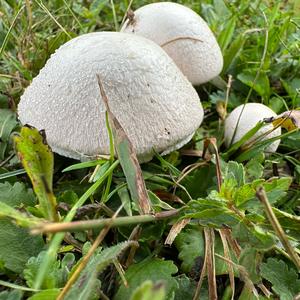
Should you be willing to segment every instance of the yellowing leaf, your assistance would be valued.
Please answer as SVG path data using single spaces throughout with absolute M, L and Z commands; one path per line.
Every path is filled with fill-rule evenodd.
M 44 138 L 38 130 L 34 128 L 24 127 L 21 130 L 20 135 L 15 137 L 15 141 L 17 153 L 27 173 L 30 178 L 35 192 L 39 200 L 39 204 L 43 214 L 47 220 L 58 221 L 58 216 L 56 210 L 56 200 L 52 191 L 53 163 L 53 154 L 50 148 L 46 143 Z
M 278 117 L 274 118 L 265 119 L 265 122 L 270 123 L 272 123 L 274 127 L 280 126 L 284 128 L 288 131 L 291 131 L 300 128 L 300 110 L 290 110 L 292 111 L 287 111 L 279 115 Z

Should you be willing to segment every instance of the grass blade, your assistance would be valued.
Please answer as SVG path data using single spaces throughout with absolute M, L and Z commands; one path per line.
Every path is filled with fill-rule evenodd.
M 146 189 L 145 184 L 140 166 L 138 162 L 137 156 L 134 149 L 132 144 L 121 125 L 117 119 L 113 114 L 110 109 L 108 102 L 109 102 L 104 89 L 101 79 L 99 75 L 97 75 L 101 96 L 106 108 L 108 115 L 110 125 L 112 129 L 115 141 L 115 145 L 120 162 L 127 180 L 128 186 L 132 199 L 137 205 L 141 214 L 149 214 L 151 211 L 151 206 L 149 198 Z
M 18 175 L 24 174 L 26 173 L 25 169 L 18 169 L 20 170 L 9 171 L 11 172 L 6 172 L 2 174 L 0 174 L 0 180 L 12 177 Z

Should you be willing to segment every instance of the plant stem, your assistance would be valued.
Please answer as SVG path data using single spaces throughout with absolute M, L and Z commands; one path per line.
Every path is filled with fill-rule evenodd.
M 81 231 L 85 230 L 98 228 L 102 228 L 108 225 L 112 227 L 117 227 L 129 225 L 133 225 L 143 223 L 154 222 L 162 219 L 166 219 L 175 216 L 179 213 L 179 210 L 174 209 L 174 210 L 167 211 L 162 213 L 158 213 L 154 215 L 146 215 L 130 216 L 115 218 L 109 218 L 97 220 L 79 221 L 72 222 L 54 223 L 43 223 L 38 226 L 34 227 L 31 232 L 34 234 L 45 233 L 67 232 L 70 231 Z
M 265 212 L 268 218 L 270 223 L 281 242 L 284 247 L 289 255 L 291 260 L 293 261 L 299 271 L 300 269 L 300 259 L 299 257 L 289 242 L 287 236 L 286 236 L 284 231 L 275 215 L 271 206 L 269 202 L 265 191 L 263 187 L 259 187 L 256 193 L 257 196 L 264 206 L 265 210 Z

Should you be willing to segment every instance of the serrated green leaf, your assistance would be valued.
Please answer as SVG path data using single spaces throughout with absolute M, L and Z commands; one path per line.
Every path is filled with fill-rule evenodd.
M 293 237 L 297 240 L 299 241 L 300 239 L 300 216 L 293 215 L 283 211 L 276 208 L 273 208 L 273 210 L 275 214 L 277 219 L 282 227 L 286 232 L 289 236 Z
M 205 250 L 205 244 L 201 227 L 195 227 L 185 229 L 179 233 L 174 242 L 176 247 L 179 252 L 178 258 L 182 261 L 181 267 L 182 271 L 191 275 L 194 273 L 199 275 L 201 268 L 201 264 L 204 260 Z M 215 270 L 217 275 L 226 274 L 228 273 L 227 266 L 226 262 L 220 258 L 216 257 L 215 262 Z M 215 247 L 214 252 L 224 257 L 224 250 L 222 242 L 220 236 L 216 234 L 215 239 Z M 231 255 L 232 260 L 235 261 L 234 255 Z
M 4 291 L 0 293 L 0 300 L 21 300 L 23 295 L 23 292 L 19 290 L 14 290 L 10 291 Z
M 254 248 L 260 250 L 267 250 L 274 246 L 275 242 L 276 241 L 274 236 L 269 232 L 256 225 L 251 225 L 247 226 L 243 223 L 239 223 L 239 224 L 233 227 L 232 229 L 232 233 L 234 238 L 238 239 L 241 246 L 249 246 L 249 245 Z
M 206 197 L 209 192 L 210 191 L 215 188 L 217 188 L 215 183 L 214 181 L 216 174 L 215 167 L 212 163 L 207 166 L 203 166 L 202 168 L 199 168 L 192 172 L 182 180 L 182 183 L 189 193 L 192 198 L 195 199 L 202 197 Z
M 248 161 L 245 166 L 246 177 L 248 181 L 250 181 L 261 178 L 263 174 L 264 168 L 265 167 L 261 164 L 264 160 L 264 154 L 262 151 L 260 154 L 253 158 Z
M 54 162 L 53 159 L 53 155 L 49 146 L 45 142 L 44 138 L 37 129 L 33 128 L 24 127 L 21 129 L 20 136 L 15 136 L 15 142 L 18 155 L 27 173 L 30 178 L 35 192 L 38 197 L 41 210 L 46 219 L 54 221 L 58 221 L 58 216 L 56 212 L 56 200 L 52 190 L 53 166 Z
M 173 299 L 175 291 L 179 288 L 176 280 L 171 275 L 177 273 L 177 268 L 172 261 L 166 261 L 156 258 L 151 259 L 147 259 L 139 263 L 131 265 L 125 273 L 125 277 L 128 283 L 129 287 L 127 288 L 121 285 L 113 300 L 118 300 L 129 299 L 137 287 L 141 284 L 146 280 L 151 280 L 154 284 L 158 282 L 163 282 L 165 286 L 166 292 L 166 300 Z
M 164 300 L 165 298 L 165 291 L 164 284 L 159 282 L 154 285 L 152 281 L 146 280 L 148 281 L 143 282 L 133 293 L 130 299 L 131 300 Z
M 234 196 L 234 201 L 236 206 L 239 207 L 246 203 L 248 200 L 253 199 L 255 198 L 256 190 L 254 189 L 252 184 L 248 184 L 244 185 L 235 191 Z
M 181 266 L 182 271 L 186 273 L 190 272 L 197 262 L 197 258 L 201 257 L 204 258 L 205 248 L 204 240 L 202 230 L 194 228 L 192 229 L 187 229 L 179 233 L 175 239 L 174 243 L 179 252 L 178 258 L 182 261 Z
M 206 209 L 199 212 L 190 213 L 185 215 L 186 218 L 190 218 L 197 219 L 199 223 L 205 226 L 208 225 L 214 226 L 220 228 L 222 228 L 224 224 L 228 226 L 233 226 L 240 222 L 240 220 L 239 216 L 232 211 L 226 208 L 208 208 L 210 209 Z
M 281 178 L 274 178 L 269 181 L 266 181 L 263 185 L 264 188 L 267 194 L 268 199 L 270 203 L 270 204 L 274 204 L 279 200 L 286 195 L 286 192 L 291 184 L 293 179 L 292 177 L 283 177 Z
M 36 255 L 41 251 L 44 246 L 44 243 L 41 235 L 39 236 L 34 236 L 30 235 L 27 229 L 20 228 L 6 219 L 0 219 L 0 261 L 4 262 L 5 268 L 17 273 L 21 273 L 27 261 L 32 255 Z
M 23 183 L 17 182 L 13 185 L 7 182 L 3 183 L 0 183 L 0 202 L 4 203 L 12 207 L 17 207 L 22 205 L 29 206 L 34 206 L 36 202 L 34 195 L 32 191 L 33 190 L 28 190 Z
M 89 261 L 86 267 L 81 273 L 79 277 L 67 294 L 64 299 L 67 300 L 79 299 L 83 300 L 98 299 L 97 296 L 99 297 L 99 293 L 100 283 L 97 277 L 104 269 L 116 259 L 126 249 L 136 243 L 130 240 L 129 242 L 123 242 L 111 247 L 105 249 L 99 253 L 96 253 Z
M 70 272 L 71 268 L 75 261 L 75 256 L 71 253 L 67 253 L 62 260 L 55 260 L 49 267 L 46 276 L 42 285 L 42 289 L 51 289 L 63 287 Z M 33 287 L 38 270 L 47 252 L 43 251 L 38 254 L 38 257 L 31 257 L 27 262 L 23 274 L 27 284 L 29 287 Z
M 278 260 L 274 258 L 269 258 L 266 263 L 261 264 L 261 273 L 262 277 L 266 279 L 272 283 L 272 290 L 279 296 L 281 300 L 290 300 L 294 298 L 300 291 L 300 280 L 298 277 L 297 272 L 294 268 L 289 268 L 282 260 Z
M 194 293 L 195 295 L 196 286 L 196 282 L 192 279 L 188 277 L 184 274 L 177 276 L 174 278 L 176 279 L 179 286 L 179 287 L 175 294 L 175 300 L 189 299 L 193 299 Z M 199 299 L 206 300 L 208 300 L 208 296 L 207 298 L 208 293 L 207 288 L 203 285 L 202 284 L 201 293 Z
M 262 277 L 258 274 L 259 266 L 261 262 L 261 258 L 262 256 L 260 252 L 253 248 L 248 247 L 244 247 L 246 248 L 242 249 L 241 253 L 239 257 L 239 264 L 243 266 L 244 266 L 248 273 L 250 280 L 255 284 L 260 282 Z
M 224 176 L 225 177 L 224 180 L 225 181 L 232 178 L 236 180 L 237 186 L 243 186 L 241 185 L 245 184 L 245 171 L 243 165 L 234 161 L 229 161 L 227 165 L 226 172 Z

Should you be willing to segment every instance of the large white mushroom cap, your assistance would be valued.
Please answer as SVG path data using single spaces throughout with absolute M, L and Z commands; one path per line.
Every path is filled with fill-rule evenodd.
M 82 160 L 101 154 L 109 154 L 109 140 L 105 123 L 105 107 L 100 95 L 96 74 L 100 74 L 108 98 L 111 111 L 117 118 L 132 142 L 141 161 L 148 161 L 153 157 L 152 149 L 166 153 L 178 148 L 189 141 L 203 120 L 203 110 L 198 95 L 192 86 L 165 52 L 153 42 L 144 38 L 124 33 L 98 32 L 83 35 L 72 40 L 63 45 L 53 54 L 39 74 L 25 91 L 18 106 L 19 117 L 22 123 L 31 125 L 39 129 L 45 129 L 47 140 L 54 151 L 62 155 Z
M 134 16 L 126 21 L 121 31 L 140 35 L 152 40 L 163 48 L 167 53 L 175 62 L 180 69 L 187 77 L 193 85 L 197 85 L 208 81 L 215 77 L 221 72 L 223 65 L 223 59 L 221 51 L 213 34 L 204 20 L 196 13 L 192 10 L 182 5 L 169 2 L 160 2 L 146 5 L 134 11 Z
M 262 104 L 256 103 L 247 103 L 247 104 L 239 106 L 232 111 L 229 115 L 225 122 L 225 143 L 226 147 L 229 147 L 236 128 L 237 127 L 235 135 L 232 143 L 239 141 L 248 131 L 255 127 L 255 126 L 259 121 L 263 121 L 264 118 L 277 117 L 276 113 L 268 107 Z M 273 129 L 273 125 L 269 124 L 261 128 L 249 141 L 250 142 L 265 133 Z M 275 152 L 280 144 L 280 140 L 276 140 L 276 141 L 270 144 L 265 150 L 267 152 Z M 281 135 L 281 128 L 279 127 L 261 139 L 264 140 Z M 239 116 L 240 118 L 238 123 Z

